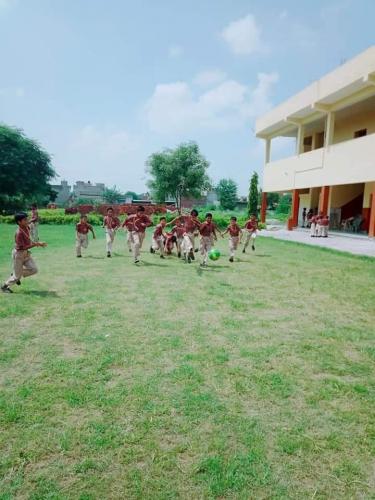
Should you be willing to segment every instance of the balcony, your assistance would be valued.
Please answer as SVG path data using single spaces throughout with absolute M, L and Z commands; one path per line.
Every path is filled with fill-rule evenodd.
M 263 191 L 268 192 L 277 192 L 329 185 L 336 185 L 375 181 L 375 133 L 370 135 L 336 144 L 296 156 L 272 162 L 265 165 L 263 176 Z

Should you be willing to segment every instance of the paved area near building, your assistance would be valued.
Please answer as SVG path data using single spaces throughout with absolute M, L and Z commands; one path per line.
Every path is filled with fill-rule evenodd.
M 276 225 L 267 225 L 267 230 L 261 230 L 261 236 L 272 237 L 285 240 L 333 249 L 339 251 L 348 252 L 354 254 L 375 257 L 375 239 L 371 239 L 363 235 L 357 235 L 345 233 L 331 233 L 328 238 L 311 238 L 308 230 L 301 228 L 289 231 L 284 227 Z

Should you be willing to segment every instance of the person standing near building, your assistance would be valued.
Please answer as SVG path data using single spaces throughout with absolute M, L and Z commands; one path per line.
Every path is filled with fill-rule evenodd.
M 321 237 L 327 238 L 328 237 L 329 219 L 328 215 L 324 215 L 321 220 L 320 222 L 321 230 Z
M 114 214 L 113 208 L 109 207 L 107 210 L 107 214 L 104 218 L 103 222 L 103 226 L 105 230 L 106 238 L 106 244 L 107 256 L 109 259 L 112 255 L 113 244 L 117 230 L 120 226 L 120 220 Z
M 39 225 L 39 218 L 37 206 L 36 204 L 32 204 L 31 209 L 31 218 L 29 223 L 31 240 L 35 242 L 39 241 L 38 227 Z
M 303 208 L 302 215 L 302 225 L 303 229 L 305 227 L 306 219 L 306 208 Z

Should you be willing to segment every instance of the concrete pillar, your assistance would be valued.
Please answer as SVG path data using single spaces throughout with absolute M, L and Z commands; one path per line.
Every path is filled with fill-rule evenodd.
M 299 191 L 300 190 L 296 189 L 292 191 L 292 213 L 291 211 L 292 226 L 294 227 L 298 226 L 299 203 Z
M 330 191 L 330 187 L 328 186 L 323 186 L 321 189 L 320 199 L 319 208 L 319 212 L 323 212 L 323 215 L 327 215 L 328 209 Z
M 299 124 L 298 127 L 297 137 L 296 148 L 296 154 L 299 155 L 303 153 L 304 151 L 304 147 L 303 143 L 304 137 L 304 126 L 301 124 Z
M 334 133 L 335 117 L 335 113 L 331 111 L 329 111 L 327 115 L 326 123 L 325 138 L 324 146 L 327 147 L 332 144 L 333 144 Z
M 267 193 L 263 192 L 262 191 L 261 209 L 261 222 L 264 223 L 266 222 L 266 218 L 267 200 Z
M 271 160 L 271 138 L 267 138 L 265 141 L 265 164 L 269 163 Z
M 370 210 L 369 229 L 369 236 L 374 238 L 375 236 L 375 186 L 374 188 L 371 195 L 370 196 Z

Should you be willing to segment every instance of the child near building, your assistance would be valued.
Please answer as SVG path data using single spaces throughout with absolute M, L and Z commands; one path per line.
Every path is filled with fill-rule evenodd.
M 315 214 L 311 216 L 310 223 L 310 235 L 311 237 L 315 237 L 316 235 L 317 217 L 317 214 L 316 216 Z
M 234 262 L 235 251 L 237 250 L 238 246 L 241 242 L 242 231 L 240 227 L 237 223 L 237 219 L 234 215 L 233 217 L 231 217 L 229 226 L 226 229 L 223 234 L 223 236 L 229 232 L 229 248 L 230 256 L 229 261 Z
M 252 244 L 251 247 L 254 252 L 255 250 L 255 241 L 258 231 L 258 222 L 256 217 L 253 213 L 249 220 L 245 222 L 244 229 L 246 233 L 246 237 L 243 250 L 242 249 L 242 253 L 246 253 L 246 249 L 251 239 Z
M 7 293 L 13 293 L 11 287 L 16 284 L 21 285 L 21 279 L 25 278 L 37 273 L 38 269 L 31 255 L 30 249 L 36 247 L 44 247 L 48 245 L 43 242 L 35 242 L 31 240 L 29 226 L 29 222 L 26 213 L 21 212 L 15 215 L 15 221 L 18 226 L 15 236 L 15 246 L 12 253 L 13 263 L 13 273 L 5 283 L 1 287 L 2 292 Z
M 322 227 L 321 223 L 323 218 L 323 213 L 321 212 L 320 211 L 316 218 L 316 225 L 315 236 L 317 237 L 321 237 L 322 235 Z
M 107 257 L 111 258 L 113 245 L 117 229 L 120 227 L 120 220 L 114 214 L 113 208 L 109 207 L 107 210 L 107 215 L 104 217 L 103 226 L 105 229 L 106 239 L 106 243 Z
M 320 222 L 321 232 L 321 237 L 327 238 L 328 237 L 329 219 L 328 215 L 324 215 L 321 220 Z
M 96 237 L 93 228 L 87 221 L 87 215 L 81 215 L 80 222 L 76 224 L 76 254 L 78 258 L 82 258 L 82 248 L 86 249 L 88 246 L 88 232 L 91 232 L 94 240 Z

